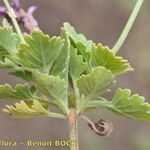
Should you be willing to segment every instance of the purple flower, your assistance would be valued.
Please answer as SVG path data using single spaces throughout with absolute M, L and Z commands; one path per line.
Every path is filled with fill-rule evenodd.
M 5 7 L 4 6 L 0 6 L 0 15 L 7 15 L 7 11 Z
M 15 11 L 19 11 L 21 9 L 20 2 L 19 0 L 12 0 L 11 2 L 11 6 L 14 10 Z M 7 10 L 5 6 L 0 6 L 0 14 L 4 16 L 7 15 Z
M 34 30 L 33 29 L 38 27 L 38 24 L 36 20 L 33 16 L 33 14 L 37 8 L 36 6 L 30 6 L 26 12 L 21 6 L 20 1 L 21 0 L 12 0 L 10 4 L 11 4 L 11 6 L 13 9 L 16 15 L 16 18 L 19 23 L 23 23 L 24 27 L 30 31 Z M 11 19 L 7 17 L 9 17 L 7 13 L 7 10 L 5 6 L 0 6 L 0 15 L 4 16 L 4 17 L 8 18 L 9 21 Z
M 20 1 L 18 0 L 12 0 L 11 5 L 14 10 L 19 11 L 21 8 Z
M 33 14 L 37 9 L 37 7 L 35 6 L 30 6 L 27 11 L 27 12 L 29 15 L 33 15 Z

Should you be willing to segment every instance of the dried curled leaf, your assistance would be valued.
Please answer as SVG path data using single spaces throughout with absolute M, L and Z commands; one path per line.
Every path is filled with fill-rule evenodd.
M 113 131 L 113 127 L 112 123 L 107 121 L 103 119 L 101 119 L 98 121 L 93 123 L 89 123 L 88 125 L 94 132 L 100 136 L 105 136 L 105 137 L 109 136 L 112 132 Z

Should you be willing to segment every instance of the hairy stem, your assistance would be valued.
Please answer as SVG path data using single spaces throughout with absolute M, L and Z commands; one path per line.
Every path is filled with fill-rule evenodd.
M 70 113 L 68 117 L 69 126 L 70 130 L 70 150 L 79 150 L 78 137 L 78 117 L 75 109 L 70 109 Z
M 76 103 L 76 110 L 78 111 L 79 110 L 80 100 L 80 95 L 79 90 L 77 86 L 77 82 L 76 79 L 72 78 L 74 91 L 75 95 Z
M 8 14 L 11 19 L 14 26 L 19 36 L 21 41 L 24 42 L 25 42 L 24 39 L 24 38 L 21 31 L 16 19 L 14 11 L 11 7 L 8 1 L 9 0 L 3 0 L 4 4 L 5 4 L 8 11 Z
M 119 38 L 115 44 L 113 48 L 112 48 L 114 53 L 117 53 L 120 49 L 125 41 L 130 31 L 132 26 L 133 26 L 133 22 L 134 23 L 137 16 L 144 1 L 145 0 L 138 0 L 132 12 L 130 18 L 129 16 L 129 20 L 128 20 L 126 25 L 125 26 L 125 27 L 122 32 Z
M 65 47 L 67 51 L 67 56 L 65 64 L 65 73 L 64 77 L 66 86 L 66 92 L 67 106 L 68 104 L 68 95 L 67 95 L 69 87 L 69 81 L 68 77 L 69 75 L 69 71 L 70 57 L 70 45 L 71 47 L 68 35 L 64 29 L 61 29 L 61 35 L 65 40 Z

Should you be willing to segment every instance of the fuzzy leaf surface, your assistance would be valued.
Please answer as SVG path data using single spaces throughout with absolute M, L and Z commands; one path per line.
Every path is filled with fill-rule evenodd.
M 102 94 L 108 91 L 111 86 L 113 85 L 114 81 L 114 77 L 112 73 L 104 67 L 99 67 L 101 66 L 94 68 L 91 72 L 91 73 L 86 75 L 82 75 L 77 81 L 77 84 L 81 94 L 84 94 L 87 98 L 87 96 L 90 97 L 97 97 Z
M 38 69 L 43 72 L 45 73 L 49 73 L 49 71 L 54 61 L 58 56 L 62 50 L 64 43 L 64 41 L 59 37 L 53 37 L 51 38 L 47 35 L 40 31 L 35 31 L 31 34 L 33 35 L 26 35 L 25 38 L 26 44 L 21 44 L 19 50 L 18 56 L 19 58 L 19 62 L 20 62 L 22 66 L 27 67 L 33 69 Z
M 115 94 L 114 99 L 113 97 L 112 101 L 109 101 L 105 99 L 101 100 L 97 100 L 89 101 L 88 107 L 93 107 L 102 106 L 107 108 L 113 112 L 121 115 L 125 117 L 137 120 L 148 121 L 150 120 L 150 104 L 146 102 L 145 103 L 145 98 L 143 96 L 139 96 L 139 94 L 135 94 L 131 95 L 131 90 L 127 89 L 118 89 Z
M 6 24 L 6 20 L 3 20 L 3 25 L 4 26 L 0 27 L 0 55 L 2 56 L 10 54 L 12 55 L 16 54 L 17 50 L 17 47 L 20 41 L 18 36 L 15 32 L 14 34 L 12 27 L 7 23 Z
M 70 73 L 71 77 L 77 79 L 85 70 L 87 65 L 84 61 L 83 63 L 83 59 L 82 55 L 78 55 L 77 53 L 77 49 L 72 47 L 70 51 Z
M 78 49 L 78 50 L 82 55 L 85 60 L 89 60 L 90 54 L 91 49 L 92 51 L 93 42 L 86 39 L 86 38 L 83 34 L 79 33 L 79 34 L 75 31 L 74 27 L 73 27 L 68 23 L 64 23 L 64 28 L 68 34 L 71 40 L 73 46 Z
M 67 56 L 67 50 L 66 46 L 65 46 L 58 57 L 56 59 L 53 64 L 52 69 L 51 67 L 51 72 L 49 72 L 53 75 L 63 77 L 65 76 L 65 70 L 66 72 L 65 68 Z
M 36 98 L 33 91 L 32 90 L 29 86 L 28 84 L 17 84 L 14 89 L 11 85 L 7 84 L 4 84 L 6 85 L 0 85 L 0 98 L 7 99 L 13 99 L 17 100 L 15 99 L 19 100 L 17 99 L 21 100 L 20 99 L 29 101 L 35 98 Z
M 144 103 L 145 99 L 145 98 L 141 96 L 140 96 L 137 94 L 131 95 L 131 90 L 127 89 L 118 89 L 112 101 L 112 110 L 123 115 L 128 117 L 131 118 L 139 120 L 150 120 L 150 104 L 145 102 Z
M 56 59 L 54 62 L 52 67 L 51 70 L 50 74 L 52 75 L 59 76 L 62 78 L 67 78 L 68 74 L 69 67 L 70 55 L 70 43 L 69 38 L 67 33 L 66 35 L 66 32 L 62 27 L 61 32 L 61 38 L 65 40 L 63 48 L 60 54 Z
M 32 72 L 25 70 L 23 71 L 18 70 L 10 72 L 9 73 L 9 74 L 14 76 L 19 77 L 25 80 L 29 81 L 33 81 L 34 79 Z
M 36 76 L 35 79 L 37 86 L 38 90 L 42 92 L 44 95 L 48 97 L 49 101 L 53 103 L 59 107 L 62 111 L 66 113 L 67 109 L 67 98 L 66 87 L 64 79 L 59 78 L 61 77 L 56 76 L 43 74 L 40 74 Z
M 34 100 L 33 103 L 27 103 L 23 101 L 22 101 L 19 103 L 15 103 L 15 106 L 9 105 L 11 106 L 7 105 L 6 106 L 5 110 L 4 108 L 3 111 L 8 113 L 12 115 L 15 118 L 20 118 L 27 119 L 38 116 L 43 115 L 43 116 L 47 116 L 49 112 L 46 108 L 44 108 L 40 102 L 36 100 Z
M 109 70 L 111 70 L 113 74 L 118 74 L 123 73 L 129 70 L 131 70 L 131 67 L 127 60 L 125 60 L 121 57 L 116 56 L 108 47 L 103 46 L 100 44 L 98 44 L 98 45 L 94 47 L 94 48 L 91 52 L 91 58 L 92 66 L 94 67 L 99 66 L 103 66 L 107 68 Z
M 6 58 L 5 57 L 3 61 L 0 61 L 0 68 L 13 68 L 15 65 L 10 59 Z

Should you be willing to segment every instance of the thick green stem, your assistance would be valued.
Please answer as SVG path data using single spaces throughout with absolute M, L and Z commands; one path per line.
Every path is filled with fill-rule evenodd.
M 16 19 L 16 16 L 8 1 L 9 0 L 3 0 L 4 4 L 5 4 L 8 11 L 8 14 L 11 19 L 16 30 L 19 36 L 21 41 L 24 42 L 25 42 L 24 39 L 24 38 L 21 31 Z
M 113 52 L 116 53 L 119 51 L 126 39 L 130 31 L 132 26 L 133 26 L 133 22 L 134 23 L 137 16 L 144 1 L 145 0 L 138 0 L 131 14 L 131 16 L 130 16 L 128 21 L 119 38 L 112 49 L 113 49 Z
M 76 110 L 78 111 L 79 110 L 80 100 L 80 95 L 79 90 L 77 86 L 77 82 L 76 79 L 72 78 L 74 91 L 75 95 L 76 103 Z
M 70 109 L 70 113 L 68 117 L 69 126 L 70 130 L 70 150 L 79 150 L 78 137 L 78 116 L 75 109 Z

